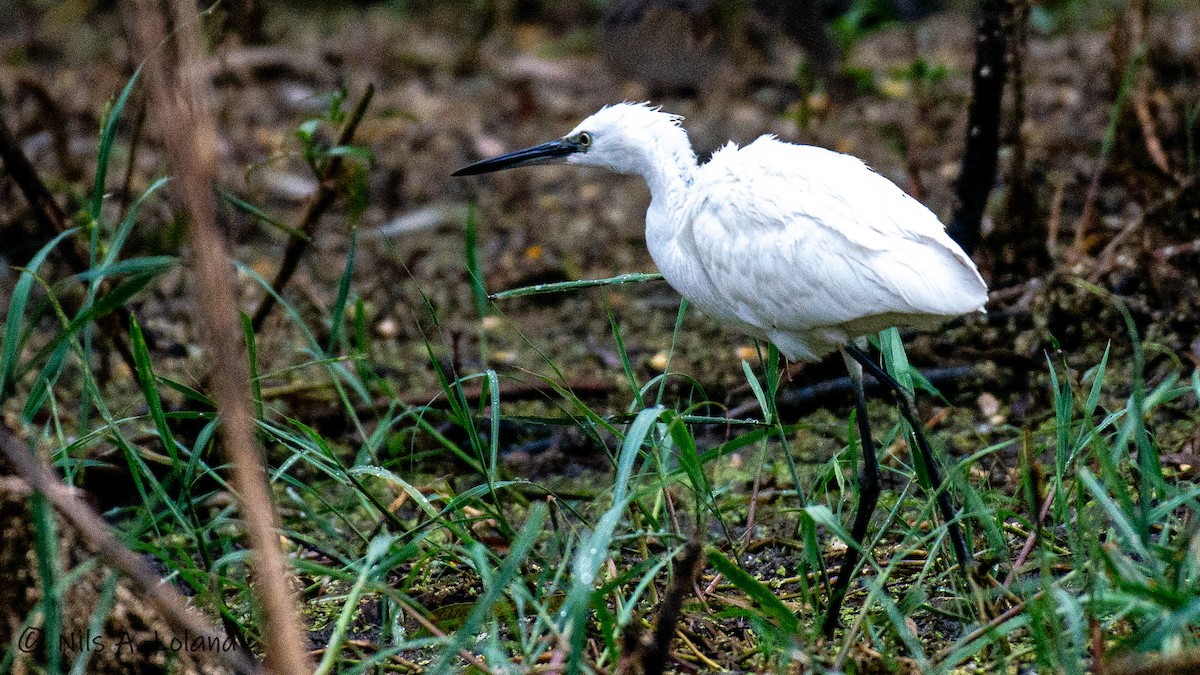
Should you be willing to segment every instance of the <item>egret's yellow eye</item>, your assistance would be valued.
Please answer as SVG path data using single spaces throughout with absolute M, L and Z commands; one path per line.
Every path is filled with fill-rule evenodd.
M 581 148 L 586 150 L 592 145 L 593 139 L 592 135 L 588 132 L 584 131 L 586 132 L 581 132 L 578 136 L 578 142 Z

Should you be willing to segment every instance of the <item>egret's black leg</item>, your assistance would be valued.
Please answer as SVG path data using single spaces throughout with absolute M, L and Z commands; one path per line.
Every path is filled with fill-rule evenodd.
M 972 564 L 973 556 L 968 547 L 957 520 L 957 512 L 947 491 L 942 489 L 940 472 L 923 430 L 923 426 L 916 413 L 914 402 L 907 390 L 903 387 L 861 349 L 851 342 L 844 347 L 844 352 L 849 355 L 880 382 L 890 389 L 901 413 L 911 426 L 923 462 L 927 470 L 930 482 L 930 489 L 934 494 L 943 518 L 947 524 L 947 531 L 957 559 L 964 573 L 968 573 Z
M 867 547 L 866 531 L 877 504 L 881 488 L 881 484 L 876 451 L 872 438 L 862 380 L 862 369 L 847 356 L 847 366 L 857 394 L 856 417 L 860 435 L 860 444 L 863 468 L 858 478 L 859 499 L 851 531 L 852 542 L 847 542 L 847 549 L 838 573 L 837 580 L 832 589 L 822 628 L 827 637 L 831 637 L 839 624 L 840 611 L 848 589 L 850 578 L 862 555 L 862 550 Z

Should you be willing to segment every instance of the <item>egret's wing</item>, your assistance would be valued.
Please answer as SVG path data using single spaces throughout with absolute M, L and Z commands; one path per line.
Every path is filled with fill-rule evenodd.
M 705 168 L 696 192 L 703 195 L 692 214 L 690 242 L 699 265 L 703 266 L 721 298 L 713 298 L 735 311 L 740 320 L 765 330 L 803 331 L 818 327 L 845 325 L 870 316 L 914 317 L 951 316 L 979 309 L 986 299 L 986 289 L 972 263 L 945 234 L 938 218 L 890 182 L 854 158 L 823 150 L 762 139 L 741 150 L 722 149 Z

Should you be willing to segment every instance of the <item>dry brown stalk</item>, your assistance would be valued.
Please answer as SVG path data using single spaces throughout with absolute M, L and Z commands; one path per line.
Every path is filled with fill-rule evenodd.
M 299 674 L 313 671 L 307 652 L 308 639 L 303 630 L 293 593 L 288 589 L 288 571 L 278 535 L 278 522 L 260 449 L 255 441 L 246 350 L 237 309 L 227 240 L 216 224 L 213 186 L 216 179 L 218 137 L 208 101 L 206 83 L 198 82 L 200 41 L 195 5 L 182 0 L 173 4 L 175 62 L 167 61 L 173 50 L 157 50 L 166 35 L 164 21 L 152 0 L 139 0 L 133 5 L 131 34 L 135 35 L 146 65 L 153 111 L 158 113 L 160 130 L 177 178 L 173 188 L 190 217 L 189 233 L 194 281 L 190 286 L 198 325 L 204 326 L 202 341 L 212 361 L 210 380 L 220 419 L 225 452 L 233 467 L 233 478 L 253 555 L 255 591 L 265 619 L 267 665 L 276 673 Z

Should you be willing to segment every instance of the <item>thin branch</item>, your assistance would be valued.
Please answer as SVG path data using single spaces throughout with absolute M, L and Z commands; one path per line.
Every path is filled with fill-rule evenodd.
M 1008 42 L 1015 23 L 1017 0 L 982 0 L 977 31 L 976 60 L 973 72 L 973 96 L 969 107 L 965 148 L 956 188 L 956 202 L 947 232 L 969 255 L 979 243 L 982 217 L 996 176 L 1002 103 L 1007 72 Z
M 276 294 L 281 294 L 298 267 L 299 261 L 311 242 L 312 236 L 323 214 L 329 208 L 340 191 L 339 177 L 343 161 L 342 155 L 335 155 L 329 159 L 324 171 L 317 192 L 309 204 L 300 225 L 295 229 L 304 236 L 291 235 L 281 265 L 271 285 L 276 293 L 265 295 L 252 320 L 253 329 L 257 332 L 276 304 Z M 347 121 L 337 141 L 339 147 L 351 144 L 356 131 L 374 94 L 374 84 L 369 84 Z
M 35 168 L 26 156 L 2 117 L 0 117 L 0 158 L 30 206 L 37 226 L 39 243 L 48 242 L 58 235 L 70 229 L 70 220 L 46 187 Z M 132 372 L 136 371 L 136 363 L 130 348 L 123 338 L 125 328 L 128 324 L 129 310 L 123 306 L 117 308 L 115 314 L 106 314 L 95 319 L 103 336 L 110 342 Z M 80 238 L 72 237 L 56 250 L 74 273 L 83 273 L 90 268 L 88 250 Z M 106 281 L 101 284 L 101 293 L 110 288 L 111 284 Z
M 67 216 L 42 182 L 35 168 L 25 155 L 4 119 L 0 117 L 0 157 L 31 208 L 42 238 L 48 241 L 65 230 L 69 229 Z M 88 256 L 85 252 L 74 246 L 62 249 L 62 254 L 72 268 L 78 271 L 86 270 Z

